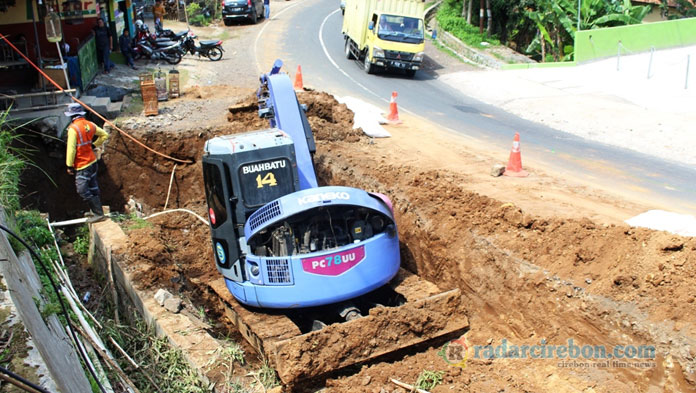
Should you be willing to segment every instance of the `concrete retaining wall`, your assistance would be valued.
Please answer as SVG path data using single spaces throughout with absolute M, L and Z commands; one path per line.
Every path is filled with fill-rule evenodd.
M 32 337 L 34 342 L 60 391 L 65 393 L 78 392 L 91 392 L 90 384 L 84 373 L 75 349 L 62 324 L 55 314 L 49 315 L 44 319 L 36 305 L 35 299 L 43 304 L 41 293 L 43 289 L 40 279 L 33 262 L 26 251 L 17 256 L 12 249 L 4 231 L 0 231 L 0 272 L 6 281 L 14 304 L 26 329 Z M 7 227 L 4 212 L 0 207 L 0 223 Z M 51 291 L 50 287 L 44 290 Z
M 215 379 L 213 375 L 209 375 L 210 359 L 214 360 L 215 356 L 223 354 L 220 343 L 206 332 L 201 322 L 188 317 L 186 312 L 175 314 L 166 310 L 153 298 L 158 288 L 136 288 L 132 280 L 133 268 L 129 266 L 127 256 L 128 239 L 120 227 L 114 221 L 108 220 L 90 226 L 90 246 L 89 257 L 90 263 L 102 273 L 108 280 L 109 274 L 108 264 L 111 264 L 112 276 L 119 293 L 119 303 L 134 305 L 146 322 L 155 328 L 156 333 L 160 336 L 167 337 L 172 344 L 182 350 L 185 357 L 192 367 L 198 370 L 203 379 Z M 137 260 L 131 263 L 137 264 Z
M 478 64 L 480 64 L 490 68 L 500 69 L 504 63 L 492 56 L 477 50 L 466 45 L 460 40 L 450 33 L 445 31 L 438 32 L 438 39 L 445 45 L 461 56 L 469 59 Z

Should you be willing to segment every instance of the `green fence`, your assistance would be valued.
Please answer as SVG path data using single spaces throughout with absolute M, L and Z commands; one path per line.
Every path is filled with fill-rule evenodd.
M 622 54 L 651 50 L 651 48 L 662 49 L 696 44 L 696 18 L 667 21 L 582 31 L 576 32 L 575 43 L 575 62 L 579 63 L 595 59 L 617 56 L 620 42 Z
M 82 87 L 83 91 L 87 89 L 87 87 L 97 74 L 98 70 L 98 64 L 96 54 L 95 38 L 92 36 L 88 41 L 84 43 L 78 51 L 78 59 L 80 68 Z

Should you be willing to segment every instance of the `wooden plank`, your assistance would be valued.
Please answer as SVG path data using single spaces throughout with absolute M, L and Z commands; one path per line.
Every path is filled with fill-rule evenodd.
M 407 304 L 397 307 L 380 307 L 372 309 L 369 315 L 352 321 L 330 325 L 321 330 L 302 334 L 294 323 L 285 315 L 247 308 L 239 303 L 229 292 L 222 277 L 208 285 L 219 296 L 225 307 L 227 317 L 235 324 L 242 335 L 261 355 L 270 360 L 285 384 L 314 377 L 424 342 L 463 331 L 469 327 L 468 320 L 460 308 L 461 292 L 457 289 L 443 292 L 436 285 L 402 269 L 390 285 L 407 299 Z
M 459 307 L 461 295 L 459 289 L 455 289 L 397 307 L 381 307 L 372 309 L 369 316 L 343 323 L 330 325 L 321 330 L 312 332 L 277 343 L 272 350 L 274 363 L 279 376 L 284 383 L 315 377 L 333 371 L 438 338 L 452 336 L 459 332 L 463 333 L 469 326 L 468 319 Z

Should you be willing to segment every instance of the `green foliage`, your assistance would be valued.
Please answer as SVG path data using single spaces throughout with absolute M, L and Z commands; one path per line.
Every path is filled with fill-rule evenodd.
M 21 136 L 18 131 L 35 120 L 32 120 L 20 125 L 10 125 L 8 121 L 9 112 L 10 108 L 0 112 L 0 203 L 10 216 L 20 208 L 19 197 L 19 187 L 20 175 L 27 165 L 32 166 L 38 169 L 46 175 L 51 183 L 55 184 L 51 178 L 40 168 L 33 164 L 29 158 L 29 154 L 35 151 L 31 146 L 22 141 Z
M 444 376 L 444 371 L 435 371 L 423 370 L 418 377 L 414 387 L 425 390 L 430 390 L 441 384 Z
M 145 228 L 152 227 L 152 224 L 148 222 L 148 221 L 141 218 L 137 218 L 132 219 L 127 226 L 127 230 L 130 231 Z
M 40 313 L 41 316 L 45 321 L 48 316 L 55 314 L 59 314 L 61 311 L 61 306 L 57 301 L 48 303 L 43 303 L 43 305 L 41 300 L 37 298 L 33 298 L 35 304 Z
M 34 299 L 37 308 L 44 319 L 50 315 L 57 314 L 63 324 L 65 324 L 64 315 L 60 313 L 61 309 L 58 295 L 54 291 L 50 281 L 59 282 L 56 274 L 51 267 L 53 262 L 51 262 L 59 259 L 58 252 L 54 247 L 52 234 L 48 228 L 48 223 L 43 219 L 38 211 L 19 211 L 15 213 L 15 222 L 17 227 L 18 235 L 32 247 L 48 270 L 47 273 L 42 267 L 38 261 L 34 260 L 35 266 L 42 286 L 41 297 Z M 17 251 L 25 249 L 22 247 L 15 250 Z M 70 314 L 71 319 L 75 315 Z
M 20 136 L 14 133 L 15 129 L 9 127 L 7 123 L 7 117 L 9 113 L 9 108 L 0 114 L 0 205 L 4 207 L 10 214 L 19 209 L 19 196 L 18 192 L 20 175 L 25 166 L 25 157 L 21 151 L 12 146 L 14 141 Z
M 89 250 L 89 231 L 88 226 L 84 225 L 78 229 L 78 233 L 76 238 L 73 244 L 74 251 L 78 254 L 83 255 L 87 255 Z
M 142 393 L 153 393 L 157 392 L 170 393 L 204 393 L 209 391 L 209 387 L 199 377 L 195 369 L 191 367 L 179 349 L 172 347 L 167 337 L 157 337 L 153 328 L 149 327 L 143 320 L 134 315 L 135 322 L 131 326 L 125 325 L 118 325 L 111 321 L 103 322 L 104 328 L 100 333 L 105 342 L 109 342 L 108 337 L 113 338 L 134 360 L 140 367 L 129 375 Z M 129 362 L 124 359 L 117 359 L 124 368 L 129 369 Z M 111 348 L 116 353 L 115 348 Z
M 450 0 L 446 0 L 440 7 L 436 16 L 439 26 L 444 30 L 452 34 L 468 45 L 478 48 L 486 48 L 486 45 L 481 45 L 482 42 L 486 42 L 492 45 L 500 45 L 500 41 L 494 36 L 489 38 L 486 33 L 479 33 L 479 28 L 465 22 L 467 21 L 461 17 L 461 13 L 462 3 Z
M 24 239 L 27 243 L 32 244 L 38 249 L 42 247 L 53 243 L 53 239 L 51 233 L 48 228 L 46 220 L 42 218 L 38 211 L 18 211 L 14 213 L 15 223 L 17 227 L 18 235 Z M 13 243 L 13 247 L 16 252 L 23 250 L 24 248 L 19 242 Z
M 573 44 L 578 21 L 578 0 L 491 0 L 493 31 L 500 40 L 513 47 L 523 49 L 525 53 L 540 61 L 563 61 L 572 59 L 574 51 Z M 650 10 L 650 6 L 634 6 L 630 0 L 581 0 L 580 15 L 580 29 L 584 30 L 640 23 Z M 478 28 L 468 24 L 461 15 L 463 0 L 445 0 L 436 17 L 441 28 L 453 34 L 469 45 L 481 48 L 480 42 L 486 40 L 485 35 L 478 34 Z M 478 23 L 478 2 L 474 2 L 472 23 Z M 689 6 L 685 1 L 684 10 Z M 489 40 L 493 45 L 496 40 Z
M 190 24 L 196 26 L 207 26 L 210 22 L 210 18 L 206 18 L 204 15 L 200 14 L 193 17 L 189 18 Z
M 195 26 L 207 26 L 211 22 L 212 18 L 211 14 L 217 17 L 218 9 L 217 2 L 206 0 L 203 8 L 199 3 L 193 2 L 188 5 L 186 9 L 188 14 L 189 23 Z M 208 10 L 213 10 L 212 13 Z
M 131 231 L 133 230 L 152 227 L 151 223 L 144 219 L 139 217 L 134 213 L 124 214 L 116 213 L 112 214 L 111 219 L 115 222 L 119 223 L 122 228 L 127 231 Z
M 280 382 L 274 369 L 269 365 L 268 361 L 264 360 L 263 366 L 259 369 L 257 373 L 257 377 L 265 389 L 270 389 L 280 385 Z
M 674 7 L 670 7 L 668 6 L 674 2 L 666 0 L 661 0 L 660 6 L 661 15 L 671 20 L 685 18 L 696 17 L 696 7 L 693 3 L 688 0 L 677 0 L 673 3 L 676 3 Z

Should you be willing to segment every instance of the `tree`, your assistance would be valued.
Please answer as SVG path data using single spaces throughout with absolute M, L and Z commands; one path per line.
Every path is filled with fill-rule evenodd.
M 490 0 L 486 0 L 486 6 L 487 26 L 487 35 L 491 37 L 492 25 L 492 19 L 491 5 Z

